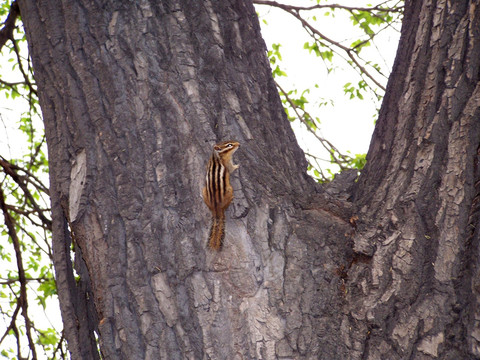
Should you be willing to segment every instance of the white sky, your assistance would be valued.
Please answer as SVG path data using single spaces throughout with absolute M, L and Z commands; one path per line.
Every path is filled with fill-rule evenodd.
M 283 59 L 279 67 L 286 72 L 288 77 L 276 77 L 283 89 L 298 89 L 302 91 L 308 87 L 312 90 L 308 97 L 312 103 L 310 109 L 321 121 L 319 134 L 330 141 L 342 152 L 350 151 L 352 154 L 367 153 L 374 127 L 374 118 L 380 105 L 367 96 L 363 100 L 355 99 L 350 100 L 344 93 L 343 87 L 346 82 L 358 83 L 361 78 L 346 64 L 334 59 L 334 63 L 342 67 L 329 74 L 322 59 L 304 49 L 304 42 L 313 42 L 299 22 L 291 15 L 282 10 L 257 4 L 256 9 L 261 19 L 266 19 L 267 26 L 261 21 L 262 34 L 270 50 L 272 43 L 281 43 L 280 51 Z M 362 50 L 362 57 L 378 63 L 388 75 L 393 64 L 400 33 L 394 29 L 387 29 L 375 39 L 376 48 L 372 46 Z M 353 30 L 352 24 L 347 15 L 337 9 L 334 17 L 317 14 L 316 27 L 327 36 L 338 41 L 348 40 L 348 44 L 357 39 L 359 32 Z M 292 124 L 300 145 L 305 151 L 327 159 L 328 155 L 321 147 L 316 139 L 299 125 Z M 343 0 L 334 3 L 354 6 L 362 6 L 373 2 L 360 0 L 353 1 Z M 334 106 L 317 107 L 314 103 L 321 98 L 334 101 Z M 296 0 L 288 3 L 310 6 L 316 2 Z M 318 84 L 319 88 L 315 89 L 313 84 Z M 382 84 L 386 86 L 386 78 Z M 328 166 L 327 162 L 320 165 Z M 302 17 L 307 13 L 302 12 Z
M 364 100 L 354 99 L 350 100 L 343 90 L 343 85 L 348 82 L 357 83 L 360 79 L 356 73 L 344 63 L 338 61 L 338 57 L 334 57 L 334 64 L 340 67 L 328 75 L 323 61 L 303 48 L 304 43 L 311 40 L 298 21 L 282 10 L 257 4 L 256 9 L 262 19 L 266 19 L 268 26 L 261 21 L 262 34 L 269 49 L 272 43 L 280 43 L 283 61 L 279 63 L 281 69 L 286 71 L 289 77 L 277 77 L 277 80 L 285 90 L 298 89 L 299 93 L 308 88 L 312 91 L 306 96 L 310 101 L 308 108 L 311 114 L 320 118 L 319 134 L 330 141 L 342 152 L 349 151 L 353 154 L 367 152 L 374 126 L 373 120 L 379 105 L 367 95 Z M 19 110 L 26 105 L 18 98 L 13 102 L 5 98 L 3 91 L 0 95 L 0 154 L 6 157 L 11 157 L 24 146 L 16 130 Z M 375 41 L 377 48 L 373 47 L 365 48 L 362 52 L 362 57 L 367 58 L 379 63 L 387 74 L 391 70 L 399 38 L 399 32 L 392 29 L 383 32 Z M 357 38 L 359 33 L 352 30 L 351 20 L 342 12 L 337 9 L 335 18 L 318 14 L 316 25 L 324 34 L 336 40 L 348 40 L 349 43 Z M 329 158 L 319 145 L 317 140 L 297 123 L 291 123 L 300 145 L 307 152 Z M 21 80 L 19 73 L 11 70 L 12 62 L 5 62 L 14 55 L 10 54 L 0 60 L 0 70 L 3 80 L 13 82 Z M 338 0 L 338 4 L 362 6 L 372 2 L 363 0 Z M 316 2 L 306 0 L 289 0 L 292 4 L 310 6 Z M 318 107 L 316 103 L 333 99 L 334 105 Z M 315 88 L 313 84 L 318 84 L 319 88 Z

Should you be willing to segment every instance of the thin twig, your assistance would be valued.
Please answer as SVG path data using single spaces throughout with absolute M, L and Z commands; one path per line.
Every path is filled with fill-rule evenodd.
M 28 306 L 26 286 L 27 280 L 23 264 L 21 246 L 15 227 L 15 222 L 6 206 L 4 193 L 0 186 L 0 209 L 3 213 L 4 221 L 13 244 L 16 257 L 20 286 L 20 296 L 18 300 L 22 310 L 22 316 L 24 317 L 26 328 L 26 333 L 33 360 L 37 359 L 35 344 L 32 337 L 32 324 L 28 314 Z
M 46 225 L 49 230 L 51 230 L 52 223 L 50 219 L 47 218 L 44 214 L 45 210 L 40 207 L 36 202 L 23 179 L 23 177 L 19 176 L 14 170 L 9 162 L 4 160 L 3 158 L 0 158 L 0 165 L 4 170 L 10 176 L 14 182 L 18 184 L 24 193 L 25 196 L 29 201 L 32 207 L 36 210 L 41 221 Z
M 24 172 L 27 176 L 23 177 L 27 182 L 32 184 L 32 185 L 40 191 L 45 193 L 45 194 L 49 195 L 49 188 L 44 185 L 41 180 L 30 171 L 16 164 L 11 163 L 2 156 L 0 154 L 0 161 L 2 161 L 7 162 L 12 169 L 15 170 Z
M 335 162 L 343 171 L 346 167 L 342 165 L 342 161 L 337 158 L 335 154 L 336 153 L 341 157 L 344 162 L 348 162 L 348 157 L 340 152 L 331 142 L 324 138 L 319 136 L 308 124 L 297 110 L 298 108 L 279 84 L 275 81 L 277 87 L 281 91 L 301 122 L 301 123 L 305 125 L 308 131 L 312 133 L 319 141 L 321 145 L 325 148 L 334 159 Z
M 282 4 L 275 1 L 263 0 L 253 0 L 254 4 L 271 6 L 279 8 L 286 10 L 305 11 L 309 11 L 317 9 L 323 9 L 327 8 L 332 9 L 342 9 L 350 11 L 371 11 L 398 12 L 403 12 L 403 7 L 384 8 L 379 5 L 372 7 L 351 7 L 338 4 L 324 4 L 326 5 L 319 4 L 311 6 L 303 7 L 305 6 L 298 6 Z
M 23 67 L 22 60 L 18 46 L 16 40 L 12 38 L 11 40 L 12 40 L 14 51 L 16 54 L 17 60 L 19 67 L 20 71 L 22 74 L 26 83 L 32 93 L 33 92 L 38 98 L 38 94 L 37 92 L 30 80 L 28 76 Z
M 5 279 L 1 279 L 0 277 L 0 285 L 7 285 L 19 282 L 19 278 Z M 46 278 L 26 278 L 25 281 L 37 281 L 39 282 L 49 280 L 51 279 Z
M 385 92 L 386 88 L 376 80 L 374 76 L 370 74 L 364 66 L 363 67 L 353 54 L 355 54 L 358 58 L 358 54 L 355 51 L 348 47 L 347 47 L 340 43 L 326 36 L 308 23 L 301 15 L 293 11 L 285 10 L 300 21 L 305 29 L 309 29 L 310 31 L 318 36 L 323 40 L 340 49 L 344 51 L 348 56 L 363 73 L 374 83 L 381 89 Z
M 356 50 L 359 45 L 352 48 L 344 45 L 340 42 L 333 40 L 322 33 L 308 22 L 300 13 L 300 11 L 308 11 L 318 9 L 323 9 L 327 8 L 334 9 L 341 9 L 349 11 L 354 17 L 355 15 L 354 11 L 368 11 L 378 18 L 382 18 L 374 12 L 388 12 L 402 14 L 404 6 L 397 6 L 401 2 L 399 1 L 392 7 L 382 7 L 387 1 L 372 7 L 354 7 L 337 4 L 332 4 L 326 5 L 319 4 L 312 6 L 306 7 L 282 4 L 276 1 L 264 0 L 254 0 L 254 4 L 265 5 L 279 8 L 293 16 L 300 21 L 305 30 L 318 41 L 317 35 L 322 40 L 346 53 L 347 57 L 351 60 L 354 65 L 353 67 L 357 69 L 362 77 L 365 76 L 384 92 L 386 89 L 370 72 L 365 66 L 367 62 L 360 57 Z M 366 40 L 364 42 L 372 40 L 375 34 Z M 329 46 L 322 44 L 332 51 L 334 50 Z M 385 77 L 382 73 L 373 67 L 379 74 Z M 371 90 L 375 92 L 373 88 Z M 334 52 L 338 54 L 335 50 Z
M 11 317 L 10 316 L 11 320 L 9 326 L 8 326 L 0 340 L 0 343 L 4 342 L 3 341 L 9 333 L 13 328 L 18 314 L 20 309 L 20 304 L 21 303 L 17 302 L 16 307 Z
M 25 82 L 8 82 L 1 79 L 0 80 L 0 84 L 4 85 L 8 87 L 12 88 L 19 85 L 26 84 Z

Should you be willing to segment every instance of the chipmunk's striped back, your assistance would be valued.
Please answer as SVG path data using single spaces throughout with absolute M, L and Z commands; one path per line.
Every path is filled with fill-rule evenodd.
M 213 152 L 208 164 L 208 168 L 206 176 L 206 187 L 208 202 L 206 199 L 205 201 L 213 213 L 214 212 L 218 212 L 219 206 L 223 201 L 223 197 L 225 196 L 227 176 L 226 169 L 224 165 L 223 165 L 219 156 L 216 152 Z
M 233 199 L 233 190 L 230 184 L 230 173 L 234 171 L 238 166 L 232 163 L 232 156 L 239 146 L 239 143 L 235 141 L 227 141 L 215 145 L 207 167 L 206 181 L 206 185 L 203 190 L 203 197 L 206 204 L 212 212 L 212 225 L 209 237 L 209 247 L 216 250 L 220 250 L 222 246 L 225 232 L 225 217 L 224 213 Z

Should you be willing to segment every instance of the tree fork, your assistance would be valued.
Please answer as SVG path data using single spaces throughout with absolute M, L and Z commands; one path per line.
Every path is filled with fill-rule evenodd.
M 367 167 L 352 193 L 352 179 L 346 175 L 327 187 L 317 186 L 305 173 L 306 162 L 286 119 L 271 74 L 253 5 L 246 1 L 221 1 L 111 2 L 107 7 L 85 1 L 54 2 L 19 1 L 33 60 L 49 148 L 55 263 L 64 323 L 78 319 L 90 335 L 97 329 L 103 359 L 160 358 L 352 358 L 479 357 L 476 337 L 478 240 L 476 202 L 478 131 L 478 78 L 479 10 L 475 2 L 407 1 L 400 47 L 368 156 Z M 205 249 L 210 215 L 200 196 L 206 163 L 212 143 L 232 137 L 243 143 L 237 157 L 242 168 L 231 178 L 236 197 L 229 211 L 224 250 L 215 255 Z M 69 229 L 73 231 L 77 250 L 75 262 L 84 263 L 79 285 L 95 310 L 84 301 L 83 318 L 73 312 L 72 270 L 68 261 Z M 73 326 L 66 326 L 66 336 L 73 359 L 90 359 L 80 350 L 83 345 L 94 351 L 91 340 Z

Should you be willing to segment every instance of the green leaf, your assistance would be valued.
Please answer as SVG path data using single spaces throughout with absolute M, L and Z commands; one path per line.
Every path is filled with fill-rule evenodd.
M 371 43 L 372 42 L 359 39 L 352 43 L 350 47 L 352 48 L 358 53 L 365 47 L 367 47 L 371 45 Z
M 327 51 L 323 51 L 319 52 L 320 55 L 322 59 L 327 60 L 331 62 L 332 62 L 333 54 L 334 53 L 330 50 L 325 50 Z
M 40 330 L 38 331 L 39 335 L 37 341 L 38 344 L 45 345 L 55 345 L 57 344 L 59 340 L 57 334 L 57 333 L 54 329 L 50 328 L 46 329 L 48 330 Z
M 272 72 L 272 74 L 274 78 L 278 76 L 287 76 L 287 74 L 283 71 L 282 71 L 278 65 L 277 65 L 275 69 Z
M 352 163 L 353 167 L 360 170 L 363 169 L 366 163 L 366 154 L 357 154 L 356 153 L 355 158 L 352 159 Z

